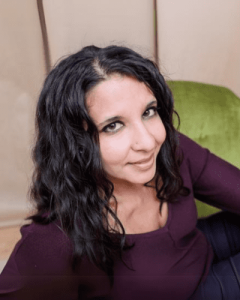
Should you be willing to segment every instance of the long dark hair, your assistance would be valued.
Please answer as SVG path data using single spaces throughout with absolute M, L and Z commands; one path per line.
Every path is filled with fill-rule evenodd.
M 125 47 L 111 46 L 104 48 L 89 46 L 61 61 L 50 73 L 46 79 L 37 105 L 36 116 L 36 142 L 33 152 L 33 158 L 35 165 L 35 170 L 30 194 L 32 199 L 36 204 L 36 213 L 30 217 L 33 221 L 42 224 L 48 224 L 54 221 L 60 222 L 62 229 L 66 232 L 73 244 L 73 266 L 77 264 L 85 255 L 112 278 L 113 272 L 114 259 L 121 256 L 124 250 L 131 246 L 126 244 L 124 228 L 114 212 L 109 206 L 109 200 L 113 195 L 113 184 L 108 180 L 101 163 L 99 146 L 98 131 L 88 113 L 85 101 L 87 93 L 100 82 L 106 80 L 110 74 L 119 74 L 133 77 L 148 86 L 156 97 L 160 108 L 159 113 L 166 130 L 166 139 L 157 157 L 156 185 L 157 195 L 161 203 L 176 201 L 177 195 L 186 193 L 179 170 L 180 162 L 176 153 L 178 141 L 177 133 L 173 125 L 173 97 L 163 77 L 160 73 L 156 64 L 150 60 Z M 111 227 L 108 221 L 109 214 L 115 219 L 118 231 Z

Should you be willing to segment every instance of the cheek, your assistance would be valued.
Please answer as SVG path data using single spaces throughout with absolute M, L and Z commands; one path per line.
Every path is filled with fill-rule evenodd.
M 104 138 L 100 138 L 100 151 L 103 164 L 106 167 L 110 167 L 116 165 L 124 164 L 126 160 L 128 153 L 129 146 L 127 145 L 129 144 L 127 140 L 111 138 L 105 137 L 107 138 L 102 137 Z
M 161 144 L 163 144 L 166 138 L 166 131 L 164 126 L 162 122 L 161 121 L 161 125 L 160 128 L 157 133 L 159 134 L 157 134 L 158 138 L 158 142 Z
M 152 136 L 154 136 L 156 142 L 159 146 L 160 147 L 162 145 L 166 138 L 166 131 L 164 126 L 160 118 L 156 120 L 155 120 L 154 124 L 151 124 L 150 128 Z

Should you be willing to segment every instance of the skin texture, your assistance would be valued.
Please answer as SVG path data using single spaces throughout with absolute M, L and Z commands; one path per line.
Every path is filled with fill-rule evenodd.
M 164 206 L 165 216 L 160 217 L 159 210 L 159 201 L 156 197 L 155 189 L 145 187 L 144 184 L 153 180 L 156 170 L 156 157 L 166 137 L 166 132 L 160 117 L 157 112 L 157 102 L 153 94 L 147 86 L 133 78 L 123 76 L 115 75 L 110 77 L 95 87 L 87 96 L 87 103 L 89 114 L 98 128 L 99 132 L 100 150 L 103 166 L 109 178 L 114 185 L 114 193 L 118 202 L 118 216 L 121 220 L 127 232 L 143 232 L 156 229 L 162 224 L 166 222 L 167 214 L 167 205 Z M 135 163 L 149 158 L 149 162 L 144 163 Z M 145 219 L 144 228 L 141 226 L 143 217 Z

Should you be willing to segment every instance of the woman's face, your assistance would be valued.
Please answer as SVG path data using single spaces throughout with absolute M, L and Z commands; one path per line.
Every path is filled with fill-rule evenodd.
M 166 132 L 163 124 L 156 110 L 157 106 L 157 101 L 148 87 L 144 84 L 130 77 L 114 75 L 91 90 L 87 97 L 87 104 L 90 116 L 93 120 L 97 127 L 99 132 L 100 150 L 103 167 L 113 184 L 123 183 L 142 184 L 150 181 L 154 177 L 156 170 L 156 157 L 166 137 Z

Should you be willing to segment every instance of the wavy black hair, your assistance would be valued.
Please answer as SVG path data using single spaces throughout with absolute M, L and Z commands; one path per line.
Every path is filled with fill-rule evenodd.
M 126 243 L 124 229 L 115 212 L 109 207 L 109 201 L 113 196 L 114 188 L 112 183 L 108 180 L 101 163 L 99 144 L 98 130 L 88 113 L 86 105 L 86 95 L 94 87 L 102 81 L 107 80 L 110 75 L 117 74 L 132 77 L 148 86 L 156 98 L 160 109 L 159 113 L 166 130 L 166 139 L 157 157 L 155 183 L 156 190 L 160 205 L 160 213 L 163 202 L 175 202 L 178 194 L 187 194 L 179 171 L 180 162 L 177 152 L 178 139 L 176 130 L 173 125 L 173 117 L 174 111 L 172 94 L 158 68 L 154 62 L 125 47 L 113 46 L 102 48 L 89 46 L 64 59 L 54 67 L 47 77 L 43 86 L 36 109 L 36 142 L 33 152 L 33 159 L 35 166 L 32 185 L 30 191 L 31 198 L 36 204 L 36 213 L 29 218 L 35 222 L 42 224 L 48 224 L 55 221 L 59 222 L 62 228 L 67 234 L 73 245 L 73 266 L 77 265 L 85 255 L 96 265 L 110 276 L 112 283 L 114 260 L 118 257 L 122 258 L 123 251 L 133 246 Z M 113 218 L 119 230 L 112 228 L 109 223 L 109 213 Z

